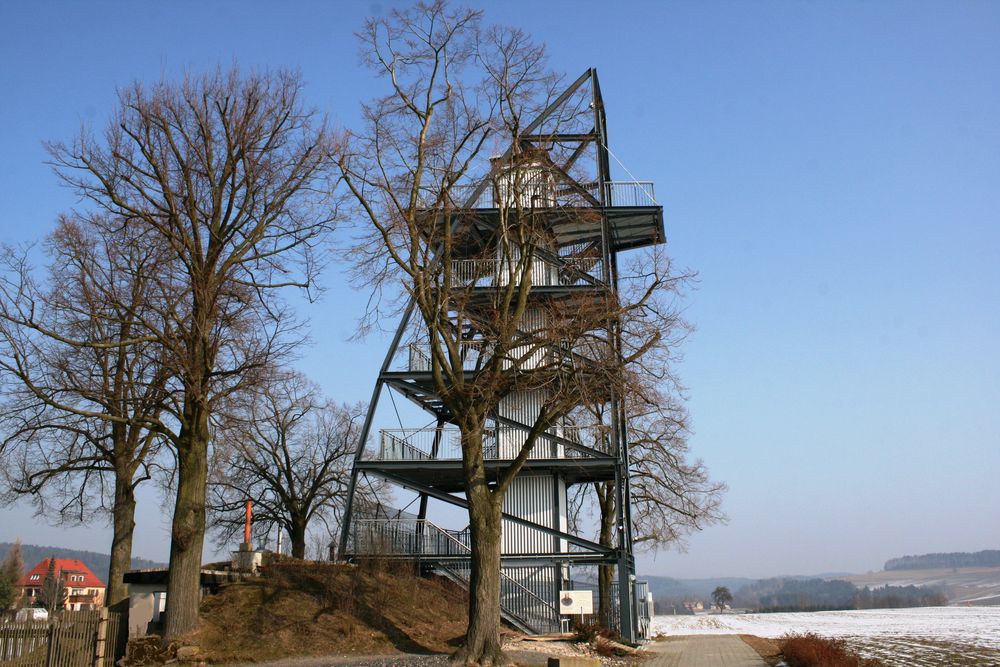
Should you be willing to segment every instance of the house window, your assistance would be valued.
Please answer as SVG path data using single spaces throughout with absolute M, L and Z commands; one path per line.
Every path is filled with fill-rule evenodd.
M 40 579 L 40 575 L 38 574 L 34 574 L 30 576 L 30 580 L 32 581 L 36 581 Z

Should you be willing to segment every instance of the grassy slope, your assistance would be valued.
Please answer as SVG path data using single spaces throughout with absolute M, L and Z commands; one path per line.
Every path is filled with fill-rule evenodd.
M 436 578 L 423 578 L 397 568 L 354 566 L 331 564 L 282 563 L 271 567 L 268 576 L 256 581 L 227 585 L 218 594 L 205 598 L 202 607 L 202 625 L 196 640 L 209 662 L 249 662 L 310 655 L 450 652 L 465 633 L 467 607 L 466 594 L 449 582 Z

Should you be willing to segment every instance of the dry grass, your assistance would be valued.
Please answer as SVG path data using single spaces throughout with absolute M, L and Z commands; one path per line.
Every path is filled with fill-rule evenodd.
M 373 563 L 356 567 L 339 564 L 284 562 L 269 567 L 266 578 L 229 585 L 203 601 L 199 636 L 193 639 L 209 662 L 256 662 L 289 657 L 345 654 L 450 653 L 466 631 L 466 593 L 441 578 L 423 578 L 404 566 Z
M 809 633 L 802 635 L 790 635 L 783 638 L 779 643 L 784 660 L 789 667 L 883 667 L 883 663 L 876 659 L 864 659 L 849 650 L 843 640 L 820 637 L 814 634 Z

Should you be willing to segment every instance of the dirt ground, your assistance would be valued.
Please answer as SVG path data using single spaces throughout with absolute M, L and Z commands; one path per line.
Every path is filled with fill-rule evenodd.
M 738 636 L 752 648 L 770 665 L 777 665 L 781 660 L 781 652 L 779 643 L 775 640 L 766 638 L 759 637 L 752 635 L 742 634 Z
M 421 577 L 412 572 L 382 566 L 358 567 L 345 565 L 288 563 L 272 568 L 264 579 L 230 584 L 203 601 L 199 634 L 190 641 L 200 647 L 203 658 L 210 663 L 256 663 L 292 657 L 351 655 L 407 654 L 428 655 L 452 652 L 459 644 L 466 630 L 467 597 L 463 591 L 444 579 Z
M 288 562 L 271 567 L 264 578 L 226 585 L 216 594 L 203 599 L 200 631 L 184 643 L 199 646 L 199 658 L 207 663 L 237 665 L 266 664 L 272 667 L 329 667 L 337 664 L 358 667 L 397 665 L 433 667 L 447 664 L 447 658 L 463 641 L 467 625 L 467 593 L 447 580 L 436 577 L 423 577 L 397 564 L 376 562 L 355 566 L 340 564 Z M 504 630 L 505 650 L 523 667 L 545 666 L 549 656 L 598 656 L 605 667 L 623 667 L 641 664 L 641 658 L 601 656 L 588 644 L 574 641 L 531 641 L 512 630 Z

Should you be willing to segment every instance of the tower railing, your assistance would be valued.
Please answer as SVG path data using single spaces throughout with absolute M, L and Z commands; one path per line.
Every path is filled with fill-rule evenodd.
M 475 370 L 482 359 L 484 362 L 489 353 L 489 342 L 484 339 L 459 343 L 459 351 L 462 361 L 463 370 Z M 415 342 L 407 345 L 407 369 L 411 372 L 429 372 L 432 368 L 432 357 L 430 344 Z
M 469 530 L 455 531 L 446 530 L 427 520 L 410 518 L 379 519 L 357 518 L 351 526 L 349 549 L 354 556 L 419 558 L 431 561 L 437 570 L 468 590 L 471 570 L 471 551 Z M 504 614 L 530 632 L 547 632 L 559 627 L 559 610 L 554 604 L 544 599 L 519 580 L 500 570 L 501 604 Z
M 451 531 L 441 528 L 426 519 L 405 518 L 358 518 L 352 524 L 348 548 L 353 555 L 380 556 L 467 556 L 470 552 L 469 533 L 467 529 L 463 531 Z
M 502 568 L 500 574 L 500 597 L 501 609 L 505 617 L 515 622 L 529 632 L 540 633 L 556 631 L 560 626 L 560 613 L 558 607 L 538 594 L 516 578 L 509 575 Z M 438 569 L 468 590 L 471 577 L 471 561 L 459 561 L 439 564 Z
M 536 208 L 557 207 L 561 206 L 574 207 L 591 207 L 592 203 L 584 193 L 595 199 L 600 199 L 601 184 L 597 182 L 579 183 L 577 188 L 563 184 L 558 184 L 551 190 L 540 195 L 539 186 L 529 183 L 522 186 L 523 192 L 518 201 L 524 207 L 530 205 Z M 653 181 L 622 180 L 603 182 L 605 205 L 611 207 L 634 207 L 657 206 Z M 468 198 L 472 196 L 479 184 L 454 185 L 449 194 L 454 206 L 465 206 Z M 473 209 L 497 209 L 497 194 L 492 187 L 487 187 L 468 208 Z M 500 198 L 509 201 L 515 201 L 505 189 L 501 188 Z
M 537 340 L 525 335 L 524 342 L 511 348 L 502 361 L 502 370 L 518 370 L 524 372 L 543 370 L 550 370 L 555 366 L 578 366 L 584 364 L 600 364 L 599 360 L 608 352 L 597 338 L 574 345 L 571 341 L 558 340 L 554 341 L 543 339 Z M 430 344 L 425 342 L 415 342 L 407 345 L 405 355 L 398 355 L 394 364 L 395 368 L 413 373 L 424 373 L 432 371 L 432 352 Z M 494 354 L 496 348 L 491 341 L 483 339 L 458 343 L 463 371 L 474 371 L 486 364 Z
M 460 431 L 456 428 L 426 428 L 422 429 L 381 429 L 380 434 L 379 449 L 366 457 L 368 461 L 453 461 L 462 459 Z M 534 445 L 529 459 L 589 458 L 589 454 L 568 446 L 560 440 L 579 444 L 611 456 L 606 430 L 598 426 L 562 426 L 541 434 Z M 527 430 L 513 427 L 501 427 L 485 430 L 483 436 L 484 458 L 488 460 L 508 460 L 516 456 L 527 435 Z
M 609 181 L 604 183 L 605 189 L 605 198 L 606 206 L 613 207 L 636 207 L 659 206 L 656 200 L 653 181 Z
M 592 285 L 603 278 L 603 263 L 600 257 L 587 256 L 579 257 L 566 256 L 550 259 L 536 258 L 532 260 L 531 271 L 531 285 L 541 287 Z M 455 284 L 468 287 L 487 287 L 504 286 L 518 281 L 520 267 L 510 260 L 493 258 L 478 258 L 452 260 L 453 279 Z

